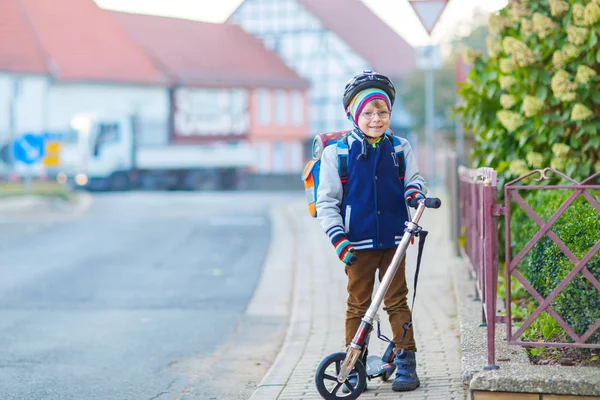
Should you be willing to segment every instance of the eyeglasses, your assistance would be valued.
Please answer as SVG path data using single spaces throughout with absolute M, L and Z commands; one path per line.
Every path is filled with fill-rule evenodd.
M 376 112 L 364 112 L 360 115 L 369 120 L 370 120 L 374 118 L 375 114 L 377 114 L 378 115 L 380 119 L 386 119 L 390 117 L 390 112 L 388 111 L 380 111 Z

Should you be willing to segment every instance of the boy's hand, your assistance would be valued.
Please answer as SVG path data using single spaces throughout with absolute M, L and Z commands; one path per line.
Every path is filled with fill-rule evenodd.
M 405 199 L 408 200 L 412 198 L 421 199 L 421 198 L 425 198 L 425 194 L 423 192 L 418 186 L 414 185 L 409 185 L 406 187 L 405 194 Z
M 353 254 L 355 250 L 347 239 L 344 238 L 336 244 L 334 244 L 338 258 L 347 265 L 350 266 L 359 259 Z
M 341 227 L 336 226 L 331 228 L 327 232 L 333 245 L 335 249 L 339 259 L 347 265 L 350 266 L 359 259 L 353 254 L 355 250 L 350 243 L 345 233 Z

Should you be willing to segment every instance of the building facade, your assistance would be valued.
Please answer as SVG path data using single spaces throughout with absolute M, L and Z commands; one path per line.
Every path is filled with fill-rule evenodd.
M 58 3 L 41 0 L 7 0 L 0 3 L 0 35 L 5 27 L 9 30 L 13 41 L 0 41 L 0 159 L 5 159 L 9 143 L 21 134 L 69 130 L 73 117 L 79 114 L 91 114 L 101 116 L 136 115 L 140 128 L 139 146 L 196 145 L 242 141 L 253 146 L 257 155 L 253 171 L 264 174 L 298 174 L 303 167 L 302 144 L 308 134 L 307 113 L 307 82 L 285 64 L 276 53 L 265 48 L 261 41 L 236 26 L 113 12 L 101 9 L 91 0 L 62 0 Z M 8 163 L 0 161 L 0 174 L 8 170 Z M 44 168 L 42 163 L 34 172 Z
M 318 133 L 352 128 L 351 124 L 345 117 L 341 101 L 344 86 L 352 76 L 366 69 L 374 69 L 391 77 L 399 87 L 402 79 L 415 65 L 414 50 L 358 0 L 245 0 L 231 16 L 227 22 L 240 25 L 245 30 L 261 39 L 267 47 L 278 53 L 282 59 L 300 75 L 311 83 L 308 111 L 311 135 Z M 410 121 L 399 100 L 393 110 L 395 128 L 407 129 Z M 359 32 L 374 32 L 367 36 Z

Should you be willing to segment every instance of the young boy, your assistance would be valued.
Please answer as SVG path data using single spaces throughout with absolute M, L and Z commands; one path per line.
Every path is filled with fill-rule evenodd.
M 371 302 L 376 272 L 379 271 L 379 280 L 383 277 L 393 257 L 395 250 L 401 239 L 409 216 L 406 200 L 411 197 L 424 198 L 427 191 L 424 180 L 419 174 L 417 162 L 408 141 L 400 137 L 406 173 L 401 178 L 399 164 L 403 157 L 398 157 L 388 131 L 391 112 L 395 97 L 395 88 L 387 77 L 372 71 L 365 71 L 351 79 L 345 87 L 343 102 L 348 118 L 353 122 L 355 128 L 348 136 L 348 147 L 347 182 L 342 183 L 338 166 L 338 149 L 334 146 L 327 146 L 322 155 L 316 206 L 319 219 L 345 268 L 348 279 L 347 290 L 348 294 L 345 327 L 345 346 L 350 344 Z M 404 334 L 403 324 L 411 319 L 407 299 L 408 290 L 405 275 L 404 258 L 384 298 L 384 309 L 388 314 L 394 342 L 399 342 Z M 416 371 L 416 347 L 412 327 L 402 342 L 395 347 L 396 376 L 392 385 L 393 391 L 408 391 L 416 389 L 420 384 Z

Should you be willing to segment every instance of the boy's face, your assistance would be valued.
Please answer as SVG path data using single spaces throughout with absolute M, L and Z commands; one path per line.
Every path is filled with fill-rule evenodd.
M 389 127 L 390 121 L 390 113 L 385 102 L 378 100 L 373 100 L 366 105 L 363 110 L 358 119 L 358 126 L 367 136 L 377 138 L 383 135 Z

